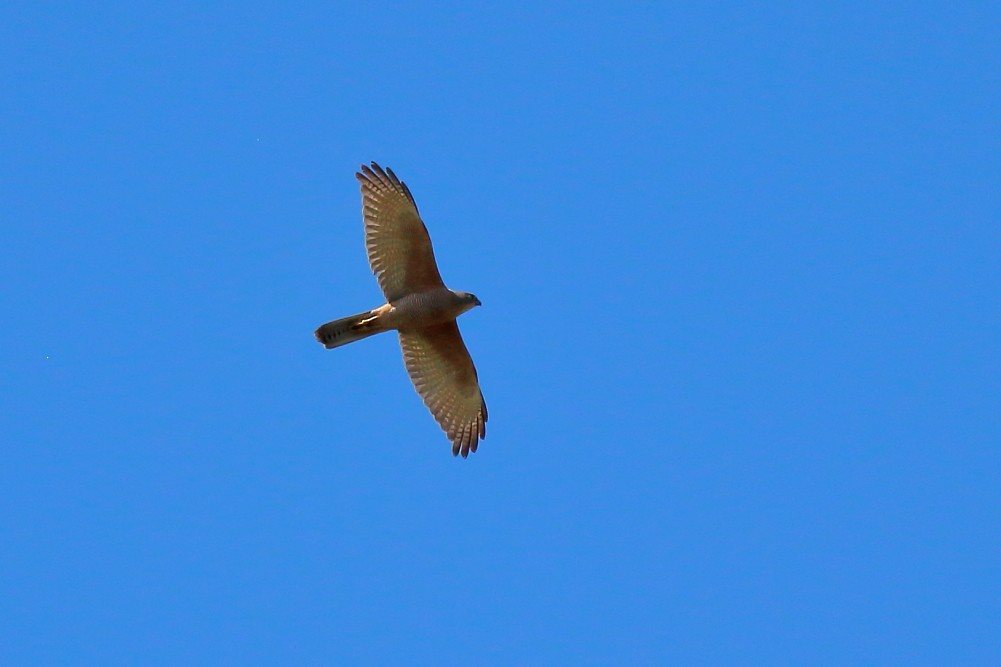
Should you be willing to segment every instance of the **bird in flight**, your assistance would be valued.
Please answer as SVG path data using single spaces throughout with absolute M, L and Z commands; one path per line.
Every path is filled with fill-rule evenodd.
M 477 450 L 479 440 L 485 438 L 487 410 L 479 385 L 475 367 L 458 329 L 456 317 L 482 303 L 472 294 L 446 288 L 438 271 L 430 238 L 409 188 L 392 171 L 372 162 L 371 167 L 363 165 L 356 175 L 361 187 L 365 242 L 369 262 L 387 302 L 378 308 L 324 324 L 315 331 L 315 338 L 329 350 L 389 330 L 397 330 L 407 371 L 417 392 L 451 442 L 453 455 L 466 455 Z

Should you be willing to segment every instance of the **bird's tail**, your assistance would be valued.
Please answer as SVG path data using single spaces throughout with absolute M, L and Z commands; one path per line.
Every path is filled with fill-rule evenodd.
M 388 330 L 380 321 L 381 314 L 380 309 L 376 309 L 326 323 L 320 326 L 314 333 L 316 339 L 328 349 L 338 347 L 370 336 Z

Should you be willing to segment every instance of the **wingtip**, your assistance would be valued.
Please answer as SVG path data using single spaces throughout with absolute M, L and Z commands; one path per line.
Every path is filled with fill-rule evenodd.
M 387 175 L 385 170 L 376 162 L 372 161 L 369 165 L 361 164 L 360 171 L 355 174 L 357 180 L 364 185 L 367 184 L 375 185 L 376 182 L 393 181 Z
M 356 179 L 363 183 L 368 182 L 372 178 L 376 178 L 375 174 L 368 165 L 362 164 L 359 171 L 355 173 Z
M 362 164 L 360 167 L 361 171 L 368 176 L 378 178 L 385 175 L 385 171 L 376 161 L 371 161 L 368 165 Z
M 457 441 L 453 442 L 452 451 L 454 457 L 460 456 L 464 459 L 466 459 L 471 451 L 475 453 L 476 449 L 475 444 L 471 445 L 458 439 Z
M 389 168 L 383 168 L 377 162 L 373 161 L 368 165 L 360 165 L 360 171 L 355 173 L 356 178 L 361 184 L 363 192 L 385 188 L 397 190 L 405 195 L 417 211 L 416 202 L 408 186 Z

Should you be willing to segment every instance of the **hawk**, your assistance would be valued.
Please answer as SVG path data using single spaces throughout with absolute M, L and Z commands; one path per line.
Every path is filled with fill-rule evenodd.
M 372 162 L 370 167 L 362 165 L 356 176 L 361 188 L 365 241 L 369 263 L 387 302 L 378 308 L 324 324 L 315 331 L 315 338 L 329 350 L 389 330 L 397 330 L 407 372 L 417 392 L 451 442 L 453 455 L 467 456 L 477 450 L 479 440 L 485 438 L 487 411 L 473 362 L 458 329 L 456 317 L 482 303 L 472 294 L 446 288 L 438 271 L 430 238 L 409 188 L 392 171 Z

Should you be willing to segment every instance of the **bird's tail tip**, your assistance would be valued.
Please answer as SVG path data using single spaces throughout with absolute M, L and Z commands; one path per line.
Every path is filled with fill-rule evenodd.
M 315 339 L 329 349 L 341 346 L 381 332 L 385 329 L 379 325 L 378 316 L 371 311 L 328 322 L 317 328 L 314 333 Z

